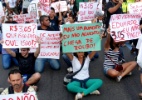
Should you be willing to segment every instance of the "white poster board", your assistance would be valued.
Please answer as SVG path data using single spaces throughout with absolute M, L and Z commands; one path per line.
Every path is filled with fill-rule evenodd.
M 58 2 L 52 3 L 51 6 L 52 7 L 54 8 L 56 13 L 59 12 L 58 7 L 59 5 L 60 7 L 60 11 L 62 12 L 67 11 L 67 2 L 65 1 L 60 1 Z
M 32 23 L 36 23 L 36 16 L 37 18 L 36 14 L 32 13 L 30 14 L 23 14 L 17 15 L 13 15 L 13 20 L 17 22 L 18 23 L 23 23 L 27 22 Z
M 40 53 L 38 57 L 39 58 L 46 58 L 59 59 L 60 55 L 60 31 L 49 31 L 37 30 L 37 33 L 39 37 L 40 37 L 42 42 L 41 43 Z M 34 48 L 30 48 L 30 52 L 35 52 L 36 49 Z
M 129 3 L 128 6 L 128 10 L 129 14 L 137 14 L 141 15 L 142 18 L 142 2 L 137 2 L 135 3 Z
M 78 21 L 84 21 L 91 20 L 95 18 L 96 8 L 97 10 L 97 4 L 99 3 L 89 2 L 80 2 L 79 5 L 79 10 Z
M 128 40 L 137 39 L 141 34 L 141 33 L 139 29 L 139 22 L 141 17 L 140 15 L 132 14 L 114 14 L 116 15 L 112 15 L 110 20 L 110 24 L 111 34 L 112 37 L 116 42 Z
M 34 47 L 38 47 L 38 44 L 36 42 L 36 38 L 37 38 L 36 34 L 37 28 L 37 24 L 33 23 L 29 24 L 2 24 L 3 36 L 4 43 L 3 44 L 3 48 L 27 48 Z
M 35 92 L 29 92 L 27 93 L 20 93 L 14 94 L 4 95 L 0 95 L 0 100 L 37 100 L 37 97 Z
M 22 8 L 29 8 L 27 7 L 31 4 L 29 3 L 33 0 L 23 0 L 23 3 Z

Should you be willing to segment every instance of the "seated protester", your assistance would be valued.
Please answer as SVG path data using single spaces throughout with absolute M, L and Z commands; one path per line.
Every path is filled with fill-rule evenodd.
M 108 29 L 108 34 L 107 39 L 105 43 L 104 50 L 105 50 L 104 53 L 105 51 L 104 55 L 105 53 L 104 57 L 105 55 L 104 60 L 104 73 L 109 76 L 113 78 L 117 78 L 117 81 L 120 82 L 123 77 L 127 75 L 131 75 L 131 71 L 136 67 L 137 63 L 134 61 L 127 62 L 122 64 L 120 64 L 118 58 L 119 60 L 120 55 L 120 51 L 119 47 L 121 43 L 122 42 L 115 42 L 111 36 L 110 33 L 110 29 Z M 120 66 L 117 66 L 118 65 Z
M 71 82 L 67 84 L 67 87 L 68 91 L 75 93 L 77 93 L 75 97 L 75 100 L 77 100 L 81 99 L 85 96 L 89 94 L 100 94 L 100 92 L 96 89 L 98 89 L 102 86 L 102 82 L 103 83 L 101 79 L 92 79 L 88 77 L 90 77 L 89 74 L 89 65 L 90 61 L 95 54 L 97 52 L 93 51 L 89 54 L 85 52 L 81 52 L 73 53 L 74 54 L 70 53 L 67 53 L 67 55 L 71 61 L 72 62 L 73 70 L 74 73 L 79 70 L 80 70 L 77 74 L 73 76 L 73 78 Z
M 55 59 L 45 58 L 37 58 L 35 64 L 35 71 L 38 72 L 43 72 L 45 65 L 46 60 L 50 65 L 51 68 L 55 70 L 59 70 L 60 68 L 60 66 L 59 59 Z M 54 30 L 51 26 L 50 28 L 50 22 L 48 16 L 44 15 L 43 14 L 40 18 L 40 22 L 41 26 L 38 27 L 38 30 L 55 31 Z
M 55 31 L 59 31 L 59 22 L 62 21 L 62 15 L 60 11 L 60 6 L 58 7 L 59 13 L 59 17 L 57 17 L 55 13 L 55 9 L 51 7 L 50 13 L 49 16 L 50 26 L 54 28 Z
M 20 70 L 16 69 L 14 69 L 10 71 L 8 75 L 9 81 L 11 85 L 12 86 L 10 86 L 4 90 L 1 94 L 2 95 L 15 94 L 19 93 L 23 93 L 28 92 L 26 93 L 31 92 L 35 92 L 34 88 L 32 86 L 28 86 L 25 84 L 23 84 L 22 74 L 21 74 Z M 36 99 L 37 100 L 37 96 Z
M 18 62 L 16 58 L 11 56 L 12 55 L 8 54 L 6 50 L 2 48 L 2 65 L 4 69 L 7 69 L 14 65 L 17 66 L 18 66 Z M 18 23 L 14 21 L 9 20 L 11 21 L 7 21 L 4 23 L 12 23 L 10 24 Z M 18 49 L 10 49 L 14 52 L 17 53 L 18 51 Z
M 24 80 L 24 83 L 28 85 L 32 85 L 37 83 L 40 79 L 41 76 L 39 72 L 38 74 L 36 71 L 36 74 L 34 69 L 35 63 L 35 61 L 38 56 L 40 52 L 40 43 L 39 46 L 34 53 L 29 53 L 30 49 L 28 48 L 21 48 L 21 53 L 16 53 L 14 52 L 10 49 L 5 49 L 11 56 L 16 58 L 17 59 L 19 64 L 18 63 L 19 69 L 20 70 Z M 35 87 L 36 89 L 36 86 Z

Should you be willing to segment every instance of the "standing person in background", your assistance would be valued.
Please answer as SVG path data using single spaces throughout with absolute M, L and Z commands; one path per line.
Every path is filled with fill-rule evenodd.
M 123 12 L 121 7 L 123 2 L 123 0 L 113 0 L 109 1 L 106 5 L 105 12 L 104 16 L 105 14 L 104 18 L 105 22 L 104 21 L 105 26 L 105 30 L 103 36 L 104 37 L 106 37 L 107 29 L 109 27 L 109 23 L 111 16 L 111 15 L 116 14 L 122 14 Z
M 19 0 L 8 0 L 7 4 L 5 5 L 7 5 L 7 9 L 10 11 L 15 12 L 13 13 L 19 14 L 18 11 L 17 7 L 18 1 Z

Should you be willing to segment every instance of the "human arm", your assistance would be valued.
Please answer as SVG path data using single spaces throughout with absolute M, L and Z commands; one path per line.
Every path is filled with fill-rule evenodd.
M 110 37 L 111 39 L 110 32 L 110 26 L 107 30 L 108 35 L 107 36 L 104 47 L 105 51 L 106 50 L 110 48 Z
M 58 21 L 61 21 L 62 19 L 62 14 L 60 10 L 60 2 L 58 6 L 57 6 L 59 13 Z
M 7 53 L 11 55 L 12 57 L 16 57 L 16 53 L 10 49 L 8 48 L 5 49 Z
M 70 60 L 71 62 L 73 60 L 73 56 L 72 53 L 66 53 L 66 54 Z
M 119 3 L 116 5 L 112 7 L 108 8 L 108 11 L 109 13 L 113 13 L 117 11 L 121 6 L 123 2 L 123 0 L 119 0 Z M 111 5 L 112 5 L 112 4 L 111 3 Z
M 40 52 L 40 45 L 41 43 L 40 38 L 37 38 L 38 48 L 37 47 L 35 53 L 34 51 L 34 56 L 37 57 L 38 57 L 38 56 Z

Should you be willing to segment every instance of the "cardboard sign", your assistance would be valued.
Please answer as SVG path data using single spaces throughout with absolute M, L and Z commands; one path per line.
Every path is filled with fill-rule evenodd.
M 110 20 L 110 24 L 111 34 L 112 37 L 116 42 L 128 40 L 137 39 L 141 34 L 140 30 L 139 29 L 139 22 L 141 17 L 140 15 L 130 14 L 115 14 L 117 15 L 112 15 Z
M 68 24 L 61 26 L 63 27 L 62 32 L 63 30 L 63 38 L 62 43 L 63 51 L 64 53 L 71 52 L 79 52 L 92 51 L 96 50 L 95 51 L 101 50 L 101 44 L 100 33 L 101 23 L 89 23 L 83 24 L 83 23 L 81 24 Z
M 13 20 L 14 20 L 18 23 L 23 23 L 27 22 L 32 23 L 36 23 L 36 16 L 37 18 L 36 14 L 32 13 L 30 14 L 25 14 L 17 15 L 13 15 Z
M 59 5 L 60 7 L 60 11 L 62 12 L 67 11 L 67 2 L 65 1 L 60 1 L 58 2 L 52 3 L 51 6 L 52 7 L 54 8 L 56 13 L 59 12 L 58 7 Z
M 141 15 L 142 18 L 142 2 L 137 2 L 135 3 L 129 3 L 128 6 L 128 10 L 130 14 L 137 14 Z
M 60 55 L 60 31 L 48 31 L 38 30 L 37 33 L 39 37 L 40 37 L 42 42 L 41 43 L 41 48 L 40 53 L 38 57 L 39 58 L 48 58 L 59 59 Z
M 14 94 L 4 95 L 0 95 L 0 100 L 37 100 L 37 97 L 35 92 L 29 92 L 27 93 L 20 93 Z
M 0 2 L 0 16 L 4 16 L 3 5 L 2 7 L 2 2 Z
M 37 28 L 37 24 L 33 23 L 31 24 L 2 24 L 3 36 L 4 43 L 3 44 L 3 48 L 27 48 L 34 47 L 38 47 L 38 44 L 36 42 L 36 38 L 37 38 L 36 34 Z

